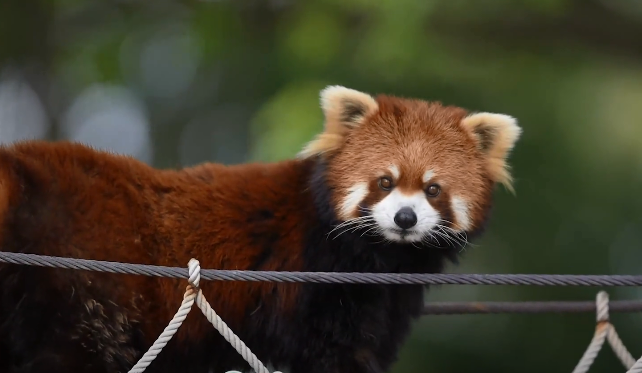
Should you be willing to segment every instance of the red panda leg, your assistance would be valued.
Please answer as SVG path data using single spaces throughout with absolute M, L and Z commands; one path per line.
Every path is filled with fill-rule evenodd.
M 0 264 L 0 308 L 0 345 L 8 349 L 2 352 L 10 362 L 0 362 L 0 373 L 67 373 L 112 373 L 127 372 L 142 354 L 142 347 L 136 337 L 136 326 L 128 321 L 123 310 L 118 306 L 99 294 L 79 288 L 74 281 L 62 282 L 58 276 L 64 273 L 69 281 L 75 278 L 69 270 Z M 50 285 L 57 282 L 58 286 Z

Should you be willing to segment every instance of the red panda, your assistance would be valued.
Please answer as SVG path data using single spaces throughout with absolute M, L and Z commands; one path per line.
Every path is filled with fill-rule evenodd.
M 0 148 L 0 244 L 3 251 L 122 262 L 185 267 L 190 258 L 197 258 L 204 269 L 432 273 L 441 272 L 448 261 L 456 261 L 461 247 L 481 233 L 489 216 L 494 185 L 512 186 L 507 157 L 522 132 L 515 119 L 504 114 L 470 113 L 464 109 L 421 100 L 369 94 L 338 86 L 330 86 L 320 92 L 325 129 L 293 159 L 268 164 L 256 163 L 227 166 L 208 163 L 176 170 L 156 169 L 134 159 L 68 142 L 24 141 Z M 186 280 L 0 264 L 0 372 L 107 373 L 127 372 L 153 343 L 177 310 L 185 290 Z M 415 319 L 422 313 L 423 285 L 376 285 L 203 281 L 200 287 L 215 310 L 264 363 L 292 373 L 379 373 L 388 372 Z M 167 346 L 145 372 L 222 372 L 249 367 L 201 314 L 192 312 Z

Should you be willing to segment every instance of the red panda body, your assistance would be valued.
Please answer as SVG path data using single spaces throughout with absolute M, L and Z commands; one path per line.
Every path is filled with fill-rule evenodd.
M 70 143 L 24 142 L 0 149 L 0 243 L 2 251 L 171 266 L 186 266 L 190 258 L 198 258 L 202 268 L 253 270 L 440 273 L 446 261 L 455 259 L 464 242 L 482 231 L 489 212 L 494 183 L 510 184 L 505 158 L 520 133 L 515 123 L 497 114 L 468 114 L 462 109 L 421 101 L 371 96 L 341 87 L 330 87 L 321 94 L 327 129 L 293 160 L 267 164 L 222 165 L 206 164 L 180 170 L 157 170 L 133 159 Z M 0 264 L 0 372 L 127 372 L 153 343 L 177 310 L 185 290 L 186 280 Z M 255 282 L 203 282 L 201 288 L 214 309 L 263 362 L 293 373 L 349 372 L 382 373 L 390 368 L 414 318 L 419 317 L 423 304 L 423 287 L 411 285 L 340 285 Z M 193 312 L 146 372 L 217 372 L 247 368 L 245 363 L 200 313 Z

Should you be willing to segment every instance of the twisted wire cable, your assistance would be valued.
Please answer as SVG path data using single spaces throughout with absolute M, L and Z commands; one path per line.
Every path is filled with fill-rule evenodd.
M 219 270 L 207 269 L 201 271 L 201 279 L 223 281 L 258 281 L 281 282 L 339 283 L 362 284 L 412 284 L 435 285 L 525 285 L 549 286 L 642 286 L 642 275 L 551 275 L 529 274 L 429 274 L 407 273 L 358 273 L 316 272 L 262 271 L 238 270 Z M 0 252 L 0 262 L 26 265 L 128 274 L 175 278 L 185 278 L 189 275 L 187 269 L 182 268 L 81 259 L 66 258 L 22 253 Z

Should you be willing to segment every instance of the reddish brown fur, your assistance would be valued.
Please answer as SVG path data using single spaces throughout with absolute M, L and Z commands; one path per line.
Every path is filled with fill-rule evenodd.
M 299 270 L 301 265 L 302 231 L 294 228 L 304 223 L 295 218 L 301 211 L 278 210 L 278 226 L 261 224 L 262 216 L 257 216 L 250 235 L 242 211 L 254 211 L 259 205 L 270 211 L 274 205 L 286 205 L 298 209 L 313 208 L 303 203 L 281 200 L 272 191 L 302 184 L 300 168 L 293 162 L 265 165 L 250 164 L 228 167 L 217 165 L 203 165 L 182 171 L 154 169 L 132 158 L 95 151 L 77 144 L 63 143 L 25 142 L 0 150 L 0 169 L 3 173 L 1 206 L 17 207 L 21 202 L 22 194 L 16 180 L 7 170 L 23 167 L 34 177 L 33 184 L 52 186 L 48 193 L 59 196 L 57 202 L 47 198 L 48 205 L 39 207 L 39 226 L 48 227 L 49 231 L 32 234 L 59 236 L 56 244 L 43 246 L 38 254 L 77 258 L 185 267 L 190 258 L 197 258 L 202 268 L 235 269 L 250 269 L 263 249 L 253 241 L 258 236 L 274 235 L 276 250 L 260 270 Z M 104 287 L 114 286 L 126 291 L 115 292 L 121 297 L 113 300 L 116 304 L 129 305 L 140 311 L 128 317 L 143 324 L 149 344 L 158 336 L 176 311 L 185 290 L 186 280 L 161 279 L 139 276 L 76 272 L 82 282 L 99 282 Z M 274 298 L 286 312 L 296 296 L 297 285 L 265 282 L 204 282 L 202 286 L 205 297 L 232 328 L 240 328 L 239 322 L 252 302 L 276 289 Z M 203 316 L 188 316 L 175 339 L 198 339 L 213 328 Z M 70 285 L 72 278 L 68 272 L 59 272 L 60 288 Z M 292 199 L 303 194 L 294 189 L 289 195 Z M 4 230 L 0 236 L 2 242 L 11 233 Z M 7 220 L 6 208 L 0 218 Z M 139 299 L 143 293 L 148 299 Z M 209 198 L 214 202 L 204 204 Z

